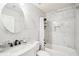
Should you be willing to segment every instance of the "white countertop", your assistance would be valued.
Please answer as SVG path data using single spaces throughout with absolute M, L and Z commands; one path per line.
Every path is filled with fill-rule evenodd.
M 0 56 L 18 56 L 24 53 L 25 52 L 26 52 L 33 48 L 38 42 L 37 40 L 36 42 L 32 43 L 28 43 L 19 45 L 14 47 L 9 48 L 9 49 L 2 52 L 0 52 Z

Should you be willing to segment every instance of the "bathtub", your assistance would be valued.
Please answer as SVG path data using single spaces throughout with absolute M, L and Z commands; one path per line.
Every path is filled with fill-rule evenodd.
M 45 48 L 45 51 L 49 53 L 51 57 L 52 56 L 77 56 L 77 51 L 76 53 L 75 49 L 63 46 L 57 45 L 53 45 L 52 48 Z

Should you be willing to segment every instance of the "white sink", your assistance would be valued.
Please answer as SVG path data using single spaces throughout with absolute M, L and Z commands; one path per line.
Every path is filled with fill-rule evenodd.
M 36 55 L 36 46 L 38 45 L 38 41 L 35 41 L 37 42 L 23 44 L 13 47 L 12 47 L 7 50 L 5 50 L 5 51 L 0 53 L 0 56 L 17 56 L 21 55 L 22 56 L 27 55 L 25 56 L 29 55 L 27 56 L 32 55 L 30 56 L 35 55 Z M 30 54 L 30 52 L 31 52 L 31 53 Z
M 8 45 L 6 45 L 0 44 L 0 53 L 5 51 L 10 48 Z

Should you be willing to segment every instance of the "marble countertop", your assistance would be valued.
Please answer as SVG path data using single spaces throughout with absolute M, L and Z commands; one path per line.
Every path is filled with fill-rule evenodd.
M 38 42 L 39 41 L 37 41 L 32 43 L 28 42 L 30 43 L 23 44 L 16 46 L 10 48 L 5 50 L 6 51 L 0 52 L 0 56 L 18 56 L 24 53 L 25 52 L 26 52 L 33 48 Z

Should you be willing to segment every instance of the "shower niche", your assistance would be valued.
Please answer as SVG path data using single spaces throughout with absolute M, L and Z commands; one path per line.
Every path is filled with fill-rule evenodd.
M 25 20 L 24 22 L 24 15 L 23 11 L 18 3 L 7 3 L 2 9 L 1 13 L 2 19 L 1 17 L 2 21 L 2 24 L 4 28 L 5 30 L 6 28 L 6 31 L 13 33 L 17 33 L 21 32 L 24 28 L 25 24 L 24 26 L 25 22 L 24 24 Z
M 48 19 L 44 18 L 44 29 L 46 29 L 47 25 L 47 20 Z

